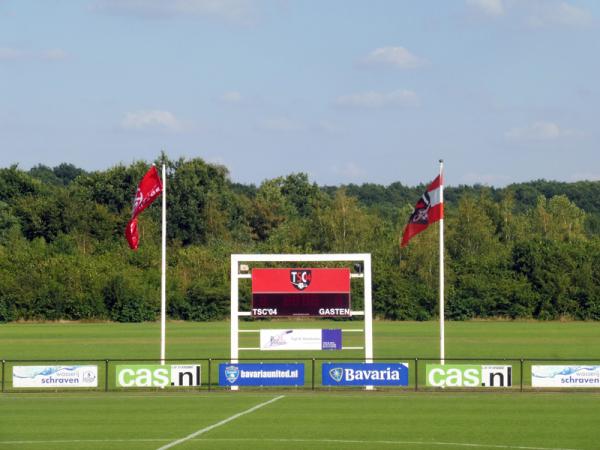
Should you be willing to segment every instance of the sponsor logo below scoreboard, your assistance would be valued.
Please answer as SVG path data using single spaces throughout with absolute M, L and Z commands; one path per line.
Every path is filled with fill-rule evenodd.
M 408 386 L 409 370 L 408 363 L 324 363 L 322 366 L 322 385 L 327 386 Z
M 269 351 L 284 350 L 342 350 L 342 329 L 289 329 L 285 330 L 279 329 L 260 329 L 260 349 Z
M 95 365 L 75 365 L 71 366 L 13 366 L 13 387 L 18 388 L 30 388 L 34 387 L 49 388 L 73 388 L 94 387 L 98 387 L 98 367 Z

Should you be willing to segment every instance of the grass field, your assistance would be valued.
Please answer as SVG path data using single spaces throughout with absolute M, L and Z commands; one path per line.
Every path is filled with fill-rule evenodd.
M 158 323 L 123 324 L 113 323 L 36 323 L 18 324 L 0 324 L 0 358 L 6 359 L 157 358 L 159 354 L 160 327 Z M 446 322 L 446 356 L 460 358 L 472 357 L 507 358 L 600 358 L 600 324 L 596 322 L 472 321 L 468 322 Z M 439 355 L 439 326 L 437 322 L 398 322 L 374 321 L 374 356 L 382 358 L 393 357 L 435 357 Z M 167 324 L 167 358 L 229 358 L 229 322 L 174 322 Z M 279 321 L 275 322 L 240 322 L 240 329 L 277 328 L 362 328 L 362 322 L 306 321 Z M 241 335 L 240 346 L 257 346 L 257 335 Z M 362 335 L 357 333 L 348 336 L 348 345 L 354 346 L 362 343 Z M 240 357 L 259 358 L 265 356 L 264 352 L 246 352 Z M 362 351 L 348 351 L 343 356 L 361 357 Z M 306 357 L 306 353 L 286 353 L 286 355 Z
M 153 449 L 166 448 L 189 449 L 276 449 L 364 449 L 368 448 L 433 449 L 497 448 L 504 449 L 600 449 L 600 393 L 581 390 L 572 392 L 464 391 L 415 392 L 411 389 L 391 389 L 368 392 L 356 389 L 318 391 L 271 388 L 249 390 L 242 388 L 239 392 L 198 390 L 194 391 L 43 392 L 5 393 L 0 396 L 0 448 L 29 449 Z M 21 359 L 156 359 L 159 351 L 159 328 L 157 324 L 8 324 L 0 326 L 0 359 Z M 564 322 L 448 322 L 446 357 L 453 358 L 584 358 L 600 363 L 600 325 L 596 323 Z M 436 357 L 438 351 L 437 323 L 374 322 L 375 357 L 401 359 Z M 167 329 L 167 358 L 228 358 L 228 323 L 169 323 Z M 277 322 L 268 326 L 303 328 L 325 326 L 301 322 Z M 288 359 L 324 356 L 297 352 L 284 355 Z M 348 345 L 360 344 L 361 336 L 353 336 Z M 261 328 L 266 324 L 246 323 L 245 328 Z M 265 357 L 257 352 L 240 355 L 251 358 Z M 257 336 L 244 336 L 249 347 Z M 361 351 L 343 355 L 360 359 Z M 359 322 L 343 326 L 361 326 Z

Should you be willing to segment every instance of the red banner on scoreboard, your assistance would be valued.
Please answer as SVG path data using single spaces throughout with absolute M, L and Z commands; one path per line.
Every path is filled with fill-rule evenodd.
M 350 270 L 346 268 L 258 268 L 252 270 L 252 293 L 350 293 Z
M 346 317 L 351 315 L 350 304 L 350 270 L 334 268 L 288 268 L 284 269 L 252 269 L 252 316 L 303 316 L 326 317 Z

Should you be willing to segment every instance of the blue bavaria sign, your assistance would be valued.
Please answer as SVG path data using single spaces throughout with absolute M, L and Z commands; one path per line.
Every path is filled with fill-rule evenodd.
M 370 385 L 389 386 L 408 386 L 408 363 L 323 363 L 322 368 L 322 384 L 326 386 L 366 386 Z
M 300 386 L 304 385 L 304 364 L 298 363 L 281 364 L 273 363 L 258 364 L 252 363 L 243 363 L 239 364 L 223 363 L 219 365 L 219 386 Z

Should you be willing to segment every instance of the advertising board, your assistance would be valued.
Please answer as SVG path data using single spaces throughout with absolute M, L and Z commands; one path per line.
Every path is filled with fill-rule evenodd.
M 479 365 L 427 364 L 426 368 L 427 386 L 438 387 L 508 387 L 512 386 L 512 366 L 502 365 Z
M 13 366 L 13 387 L 18 388 L 29 388 L 33 387 L 50 388 L 73 388 L 94 387 L 98 387 L 98 367 L 95 365 L 74 365 L 70 366 Z
M 322 368 L 322 384 L 327 386 L 408 386 L 409 372 L 408 363 L 323 363 Z
M 237 364 L 223 363 L 219 365 L 219 386 L 300 386 L 304 385 L 304 364 L 300 363 L 266 363 L 262 364 L 250 363 L 243 363 Z
M 146 365 L 120 365 L 116 366 L 116 387 L 166 387 L 201 386 L 201 365 L 160 365 L 148 364 Z
M 563 388 L 600 387 L 600 366 L 588 366 L 576 365 L 572 366 L 566 365 L 535 365 L 531 367 L 532 387 L 558 387 Z
M 257 268 L 252 270 L 252 304 L 251 315 L 260 317 L 295 316 L 336 317 L 346 317 L 351 315 L 350 304 L 350 270 L 345 268 Z
M 279 329 L 260 329 L 260 349 L 269 351 L 280 350 L 342 350 L 342 329 L 289 329 L 285 330 Z

